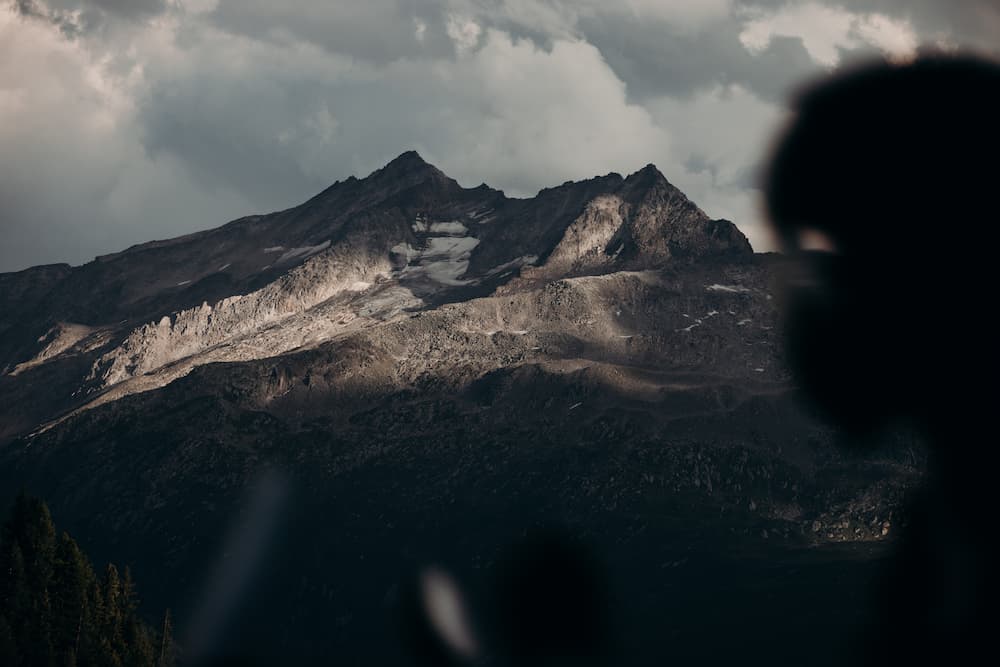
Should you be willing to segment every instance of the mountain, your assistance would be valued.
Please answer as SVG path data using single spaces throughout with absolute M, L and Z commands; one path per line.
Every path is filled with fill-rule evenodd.
M 815 662 L 816 620 L 750 611 L 760 580 L 791 605 L 808 593 L 824 601 L 838 632 L 859 622 L 853 597 L 873 570 L 881 539 L 892 534 L 901 497 L 919 476 L 920 447 L 904 434 L 891 434 L 866 457 L 834 446 L 838 436 L 799 403 L 784 366 L 773 282 L 785 259 L 756 253 L 733 223 L 708 217 L 652 165 L 626 177 L 614 173 L 543 190 L 531 199 L 514 199 L 488 187 L 464 188 L 411 151 L 363 179 L 348 178 L 289 211 L 244 217 L 216 229 L 130 248 L 78 267 L 52 264 L 0 277 L 0 494 L 11 497 L 23 486 L 47 501 L 90 552 L 127 559 L 155 609 L 175 609 L 179 628 L 199 625 L 214 572 L 222 571 L 248 513 L 259 512 L 269 551 L 251 570 L 259 573 L 216 643 L 242 655 L 340 655 L 347 663 L 390 663 L 401 659 L 382 622 L 406 570 L 442 560 L 473 581 L 490 571 L 500 549 L 531 525 L 553 521 L 581 531 L 604 553 L 630 603 L 627 636 L 644 647 L 634 655 L 727 658 L 725 645 L 706 650 L 696 618 L 711 618 L 782 663 Z M 662 635 L 662 622 L 688 628 L 673 646 L 640 643 Z M 761 628 L 793 627 L 797 640 L 776 646 Z
M 242 218 L 217 229 L 169 240 L 146 243 L 75 268 L 60 265 L 35 268 L 1 277 L 0 294 L 6 306 L 0 325 L 0 362 L 5 378 L 0 395 L 16 403 L 27 385 L 39 389 L 22 411 L 9 415 L 0 429 L 0 440 L 23 434 L 60 414 L 162 385 L 204 363 L 267 357 L 330 339 L 341 333 L 448 302 L 488 295 L 512 280 L 524 286 L 556 278 L 650 268 L 675 257 L 750 254 L 750 245 L 731 222 L 711 220 L 651 165 L 625 179 L 616 174 L 542 191 L 533 199 L 511 199 L 485 186 L 467 190 L 410 151 L 363 180 L 351 179 L 334 185 L 302 205 L 280 213 Z

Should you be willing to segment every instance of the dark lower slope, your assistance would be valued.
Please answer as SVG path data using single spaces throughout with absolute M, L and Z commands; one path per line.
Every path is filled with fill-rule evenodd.
M 869 458 L 847 456 L 834 446 L 834 434 L 808 417 L 780 383 L 683 372 L 614 370 L 670 390 L 641 394 L 609 383 L 607 367 L 591 362 L 571 370 L 544 363 L 494 371 L 456 387 L 425 378 L 422 385 L 328 405 L 327 415 L 261 410 L 262 400 L 237 381 L 257 371 L 228 364 L 207 366 L 160 390 L 128 397 L 83 414 L 31 440 L 15 442 L 3 451 L 0 484 L 5 496 L 21 485 L 44 497 L 98 560 L 111 553 L 131 564 L 152 608 L 174 608 L 180 630 L 196 616 L 213 571 L 238 567 L 242 557 L 227 538 L 257 505 L 252 490 L 263 483 L 275 497 L 276 521 L 260 515 L 267 557 L 240 600 L 224 645 L 232 651 L 273 663 L 325 655 L 342 665 L 399 664 L 402 660 L 390 620 L 401 577 L 422 565 L 444 562 L 475 589 L 493 575 L 497 557 L 529 527 L 553 521 L 580 532 L 609 565 L 628 656 L 619 664 L 662 664 L 674 660 L 715 663 L 738 658 L 742 664 L 830 664 L 864 621 L 866 586 L 877 566 L 878 538 L 892 532 L 900 497 L 918 473 L 911 461 L 912 443 L 898 438 Z M 291 373 L 259 388 L 302 382 Z

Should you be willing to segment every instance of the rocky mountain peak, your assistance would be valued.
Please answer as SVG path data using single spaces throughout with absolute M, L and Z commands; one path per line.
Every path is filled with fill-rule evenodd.
M 421 155 L 415 150 L 409 150 L 402 153 L 387 164 L 385 169 L 389 170 L 396 169 L 422 168 L 433 167 L 429 163 L 425 161 Z
M 662 195 L 686 197 L 678 188 L 669 182 L 665 176 L 654 164 L 651 163 L 626 177 L 622 185 L 622 190 L 625 197 L 632 199 L 640 199 L 652 191 L 656 191 Z
M 653 163 L 649 163 L 642 168 L 627 177 L 626 181 L 638 181 L 640 180 L 651 183 L 658 182 L 668 182 L 663 173 Z
M 332 199 L 335 208 L 342 209 L 345 205 L 355 208 L 373 205 L 381 205 L 405 192 L 404 200 L 395 202 L 404 208 L 446 205 L 453 200 L 462 198 L 465 191 L 458 183 L 435 166 L 427 162 L 415 151 L 410 150 L 401 154 L 381 168 L 359 180 L 351 181 L 349 191 L 343 192 L 335 185 L 320 195 L 323 200 Z
M 452 181 L 440 169 L 424 160 L 416 151 L 410 150 L 399 155 L 380 169 L 375 171 L 369 178 L 382 182 L 401 181 L 417 182 L 427 180 L 443 180 Z

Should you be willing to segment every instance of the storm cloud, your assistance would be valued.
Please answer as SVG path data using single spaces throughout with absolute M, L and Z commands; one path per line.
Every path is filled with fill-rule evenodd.
M 768 249 L 757 206 L 757 169 L 796 85 L 849 60 L 876 55 L 907 59 L 921 46 L 990 48 L 1000 26 L 1000 14 L 991 1 L 859 0 L 802 2 L 709 0 L 577 0 L 384 0 L 276 3 L 257 0 L 18 0 L 0 8 L 0 272 L 51 262 L 80 263 L 135 243 L 213 227 L 239 216 L 296 205 L 340 178 L 365 175 L 405 150 L 415 149 L 466 187 L 486 183 L 517 196 L 530 196 L 543 187 L 613 171 L 626 173 L 652 162 L 712 216 L 733 219 L 759 249 Z

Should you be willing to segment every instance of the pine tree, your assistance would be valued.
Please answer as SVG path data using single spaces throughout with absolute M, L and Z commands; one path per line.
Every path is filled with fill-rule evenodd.
M 130 569 L 125 567 L 120 602 L 120 612 L 122 620 L 122 632 L 124 641 L 126 661 L 128 664 L 145 665 L 152 665 L 154 661 L 154 645 L 148 629 L 138 616 L 138 599 Z
M 22 663 L 33 665 L 51 665 L 54 658 L 51 637 L 51 607 L 47 590 L 51 577 L 54 557 L 55 531 L 49 512 L 44 503 L 27 496 L 22 492 L 16 499 L 9 519 L 0 530 L 2 569 L 7 575 L 2 592 L 5 614 L 12 625 L 12 631 Z
M 43 589 L 36 596 L 33 619 L 27 628 L 28 642 L 20 649 L 28 663 L 40 667 L 55 667 L 55 658 L 56 654 L 51 635 L 51 600 L 47 589 Z
M 35 616 L 31 591 L 28 585 L 21 549 L 17 542 L 9 543 L 4 541 L 3 548 L 5 559 L 3 568 L 4 574 L 3 606 L 2 610 L 8 621 L 15 645 L 22 648 L 28 645 L 30 639 L 29 632 Z M 26 657 L 21 650 L 17 650 L 18 655 L 25 661 Z
M 121 664 L 124 656 L 124 639 L 122 633 L 123 624 L 122 607 L 122 586 L 118 571 L 114 564 L 108 564 L 101 585 L 101 590 L 103 594 L 103 608 L 104 616 L 102 624 L 102 636 L 106 641 L 108 657 L 114 665 Z
M 20 547 L 24 561 L 24 566 L 29 586 L 34 590 L 43 590 L 48 586 L 53 567 L 55 548 L 55 529 L 47 506 L 41 501 L 30 497 L 21 492 L 15 501 L 11 517 L 4 525 L 0 539 L 6 544 L 16 544 Z
M 143 622 L 138 611 L 139 604 L 134 582 L 128 567 L 121 578 L 114 564 L 109 564 L 100 582 L 87 559 L 73 539 L 66 532 L 56 538 L 55 527 L 45 503 L 22 494 L 15 501 L 9 520 L 0 527 L 0 667 L 120 667 L 124 666 L 148 667 L 173 665 L 170 614 L 165 615 L 162 638 Z
M 174 663 L 173 640 L 173 630 L 171 614 L 169 608 L 165 611 L 160 638 L 160 646 L 156 663 L 156 667 L 173 667 Z
M 76 656 L 80 649 L 81 637 L 88 623 L 91 610 L 88 597 L 94 578 L 92 569 L 76 543 L 67 533 L 62 533 L 56 548 L 51 593 L 53 604 L 52 636 L 54 646 L 59 656 L 72 652 Z
M 6 615 L 0 614 L 0 665 L 5 665 L 14 667 L 19 664 L 20 660 L 13 631 L 5 616 Z

